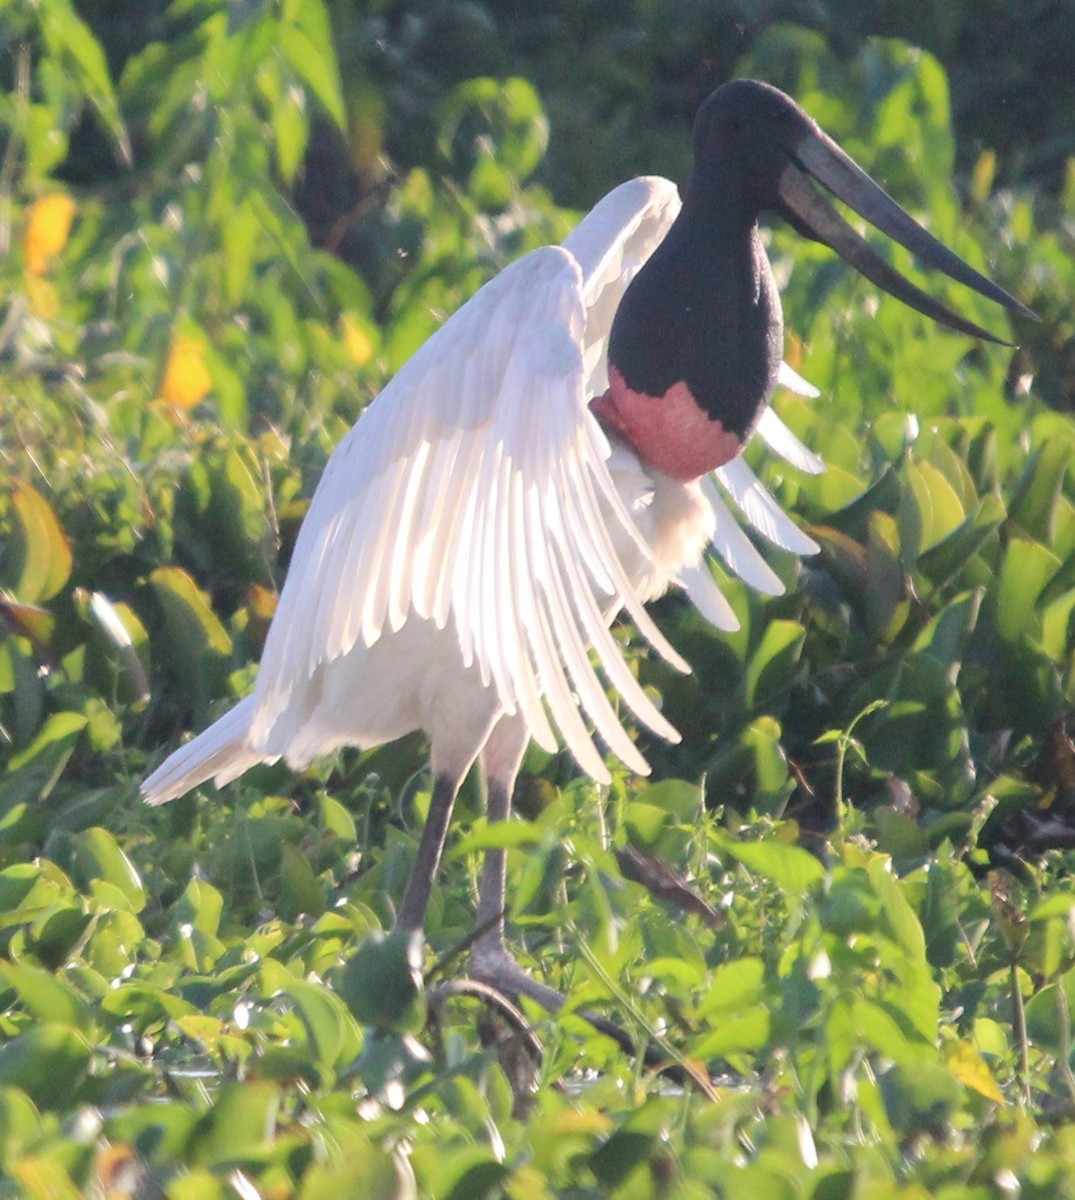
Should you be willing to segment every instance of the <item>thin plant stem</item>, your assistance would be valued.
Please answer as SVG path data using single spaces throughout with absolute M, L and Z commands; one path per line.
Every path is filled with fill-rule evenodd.
M 1029 1105 L 1031 1100 L 1029 1080 L 1029 1049 L 1025 1010 L 1018 977 L 1018 965 L 1013 963 L 1010 968 L 1010 978 L 1015 1017 L 1015 1031 L 1019 1052 L 1018 1077 L 1023 1104 Z

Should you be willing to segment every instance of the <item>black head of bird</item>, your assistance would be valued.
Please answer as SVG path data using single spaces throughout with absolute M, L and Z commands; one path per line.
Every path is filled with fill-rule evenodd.
M 962 260 L 919 225 L 784 93 L 763 83 L 741 79 L 718 88 L 701 106 L 694 126 L 694 164 L 681 213 L 667 237 L 625 293 L 612 328 L 609 350 L 612 392 L 598 411 L 654 465 L 682 479 L 702 474 L 738 452 L 764 410 L 776 384 L 784 339 L 780 302 L 756 223 L 768 211 L 788 221 L 801 235 L 827 245 L 864 276 L 911 307 L 955 330 L 995 342 L 1003 340 L 958 314 L 899 274 L 835 209 L 825 193 L 831 194 L 928 265 L 1023 317 L 1034 317 L 1024 305 Z M 671 411 L 677 412 L 676 431 L 665 430 Z M 700 412 L 693 415 L 688 397 Z

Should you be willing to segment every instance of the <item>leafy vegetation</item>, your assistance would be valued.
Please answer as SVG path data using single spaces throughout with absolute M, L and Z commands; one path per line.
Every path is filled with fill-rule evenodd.
M 1067 726 L 1074 690 L 1075 487 L 1069 477 L 1075 182 L 1056 165 L 1072 147 L 1071 105 L 1050 107 L 1041 142 L 1021 147 L 994 108 L 973 128 L 965 99 L 983 76 L 955 47 L 977 6 L 907 6 L 899 28 L 872 27 L 855 5 L 646 6 L 384 5 L 202 0 L 136 6 L 0 1 L 4 83 L 0 164 L 0 389 L 0 1196 L 527 1197 L 1059 1197 L 1075 1193 L 1073 838 L 1075 755 Z M 476 787 L 466 792 L 428 924 L 427 955 L 382 940 L 414 853 L 430 786 L 419 739 L 293 773 L 270 767 L 155 812 L 137 801 L 137 783 L 165 751 L 247 691 L 299 522 L 327 454 L 381 383 L 478 284 L 528 248 L 563 237 L 583 203 L 639 169 L 684 176 L 693 104 L 730 71 L 780 83 L 959 254 L 993 274 L 1044 317 L 1018 352 L 943 334 L 783 228 L 771 233 L 795 365 L 824 393 L 818 402 L 780 397 L 780 413 L 829 465 L 816 480 L 751 457 L 823 547 L 815 561 L 774 560 L 789 594 L 767 600 L 723 579 L 743 629 L 719 637 L 676 596 L 657 614 L 695 673 L 675 678 L 635 652 L 634 665 L 685 735 L 681 747 L 646 743 L 655 783 L 620 774 L 606 791 L 577 778 L 569 760 L 531 751 L 511 827 L 488 831 Z M 513 938 L 528 968 L 570 996 L 558 1018 L 530 1011 L 544 1050 L 534 1061 L 458 982 L 482 847 L 507 845 Z M 695 1078 L 676 1088 L 599 1034 L 578 1014 L 602 1011 Z M 937 51 L 958 83 L 956 145 L 946 73 L 930 54 L 874 33 L 899 33 Z M 948 302 L 1007 336 L 990 306 L 953 291 Z M 576 47 L 584 70 L 557 82 L 564 45 Z M 989 88 L 1015 68 L 1002 55 Z

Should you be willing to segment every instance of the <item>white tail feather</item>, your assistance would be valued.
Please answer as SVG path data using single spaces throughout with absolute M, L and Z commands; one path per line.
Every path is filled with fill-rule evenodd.
M 160 805 L 177 798 L 210 778 L 219 787 L 231 781 L 259 762 L 275 761 L 275 757 L 259 754 L 250 746 L 248 738 L 253 709 L 252 697 L 243 700 L 201 734 L 175 751 L 142 784 L 141 791 L 146 803 Z

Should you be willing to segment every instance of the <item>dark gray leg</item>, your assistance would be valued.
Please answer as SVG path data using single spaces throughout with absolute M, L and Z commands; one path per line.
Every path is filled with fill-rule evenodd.
M 394 930 L 411 932 L 422 929 L 433 882 L 442 854 L 456 796 L 462 781 L 451 776 L 437 775 L 434 779 L 430 808 L 414 865 L 401 903 L 395 919 Z
M 506 947 L 504 925 L 506 852 L 500 848 L 486 851 L 480 878 L 476 925 L 482 931 L 475 941 L 471 953 L 471 967 L 476 978 L 509 995 L 527 995 L 552 1013 L 564 1004 L 563 994 L 525 975 Z M 515 782 L 528 739 L 528 732 L 517 717 L 503 717 L 494 728 L 481 754 L 481 763 L 486 776 L 488 820 L 491 824 L 509 819 Z
M 502 849 L 486 850 L 479 885 L 479 896 L 476 915 L 476 927 L 483 931 L 475 941 L 474 952 L 477 956 L 484 947 L 495 950 L 504 948 L 505 924 L 504 917 L 505 899 L 506 853 Z M 513 787 L 514 781 L 486 778 L 487 818 L 490 824 L 509 820 L 511 808 L 511 793 L 508 788 Z

